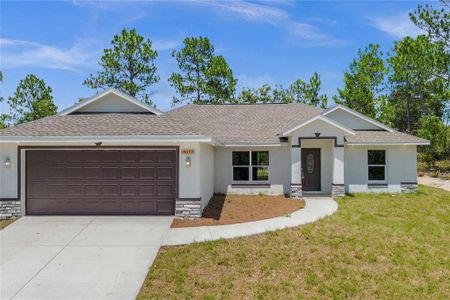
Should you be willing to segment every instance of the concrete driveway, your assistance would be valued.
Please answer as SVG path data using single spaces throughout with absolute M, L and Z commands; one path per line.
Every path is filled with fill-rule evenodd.
M 0 270 L 0 299 L 102 299 L 107 298 L 134 299 L 137 294 L 171 224 L 172 217 L 123 216 L 119 217 L 99 216 L 60 216 L 56 217 L 23 217 L 0 232 L 1 253 Z

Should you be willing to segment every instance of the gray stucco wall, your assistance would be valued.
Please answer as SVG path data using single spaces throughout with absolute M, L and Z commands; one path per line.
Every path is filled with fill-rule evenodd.
M 206 207 L 214 192 L 214 147 L 210 145 L 201 143 L 199 148 L 200 166 L 200 183 L 201 205 L 202 210 Z
M 351 146 L 345 145 L 345 189 L 347 193 L 368 192 L 401 192 L 401 183 L 412 183 L 417 182 L 417 171 L 416 154 L 417 146 L 411 145 L 387 146 Z M 368 186 L 368 175 L 367 152 L 370 148 L 370 150 L 382 149 L 386 150 L 387 170 L 386 186 Z
M 275 147 L 215 147 L 214 152 L 214 192 L 217 193 L 255 194 L 261 192 L 275 195 L 278 194 L 288 194 L 290 191 L 290 174 L 291 170 L 290 161 L 290 146 L 277 146 Z M 232 187 L 232 151 L 269 151 L 269 181 L 270 187 L 256 187 L 252 188 L 246 187 Z

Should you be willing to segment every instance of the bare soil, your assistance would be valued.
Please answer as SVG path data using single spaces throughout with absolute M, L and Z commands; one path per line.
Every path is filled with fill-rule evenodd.
M 174 219 L 171 228 L 203 226 L 233 224 L 266 219 L 285 215 L 293 212 L 305 206 L 305 202 L 302 200 L 287 198 L 283 196 L 240 195 L 220 195 L 216 194 L 212 198 L 202 214 L 202 218 L 198 219 Z

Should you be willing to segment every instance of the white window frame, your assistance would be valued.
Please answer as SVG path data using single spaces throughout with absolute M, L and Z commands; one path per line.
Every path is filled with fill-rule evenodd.
M 249 183 L 256 184 L 260 183 L 262 184 L 266 184 L 270 182 L 270 151 L 268 150 L 233 150 L 235 151 L 231 151 L 231 160 L 232 170 L 231 175 L 232 183 L 241 184 Z M 268 165 L 252 165 L 252 152 L 267 152 L 269 157 L 269 161 Z M 236 152 L 248 152 L 249 154 L 249 165 L 234 165 L 233 162 L 233 153 Z M 266 180 L 253 180 L 253 172 L 252 174 L 253 167 L 262 167 L 267 168 L 268 172 L 268 179 Z M 234 180 L 234 168 L 236 167 L 240 167 L 244 168 L 247 167 L 249 171 L 249 180 Z
M 387 182 L 387 173 L 388 157 L 388 153 L 387 149 L 367 149 L 366 153 L 367 173 L 366 171 L 367 176 L 367 180 L 368 184 L 386 184 Z M 369 164 L 369 160 L 368 162 L 369 157 L 368 155 L 369 151 L 384 151 L 385 153 L 385 163 L 383 164 Z M 384 180 L 369 180 L 369 167 L 384 167 Z

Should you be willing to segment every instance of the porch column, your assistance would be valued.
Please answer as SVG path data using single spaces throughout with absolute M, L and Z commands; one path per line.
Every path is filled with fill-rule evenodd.
M 301 198 L 302 196 L 301 164 L 301 149 L 299 145 L 292 145 L 291 150 L 291 175 L 290 196 L 293 198 Z
M 345 196 L 344 173 L 344 147 L 335 147 L 337 146 L 333 147 L 333 171 L 332 192 L 332 196 L 335 197 Z

